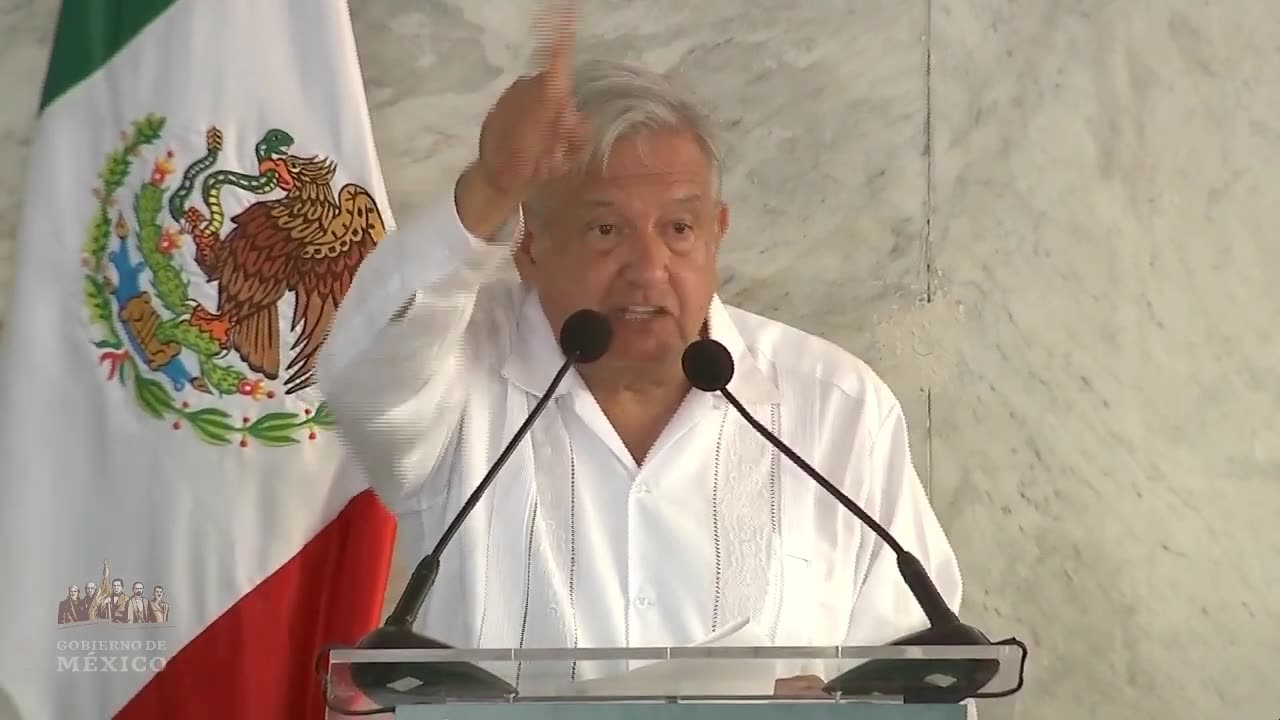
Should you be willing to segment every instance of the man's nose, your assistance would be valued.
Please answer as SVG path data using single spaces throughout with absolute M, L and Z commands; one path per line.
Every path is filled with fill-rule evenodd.
M 639 285 L 663 284 L 667 280 L 671 253 L 663 237 L 652 229 L 647 229 L 636 234 L 628 245 L 629 254 L 627 261 L 628 279 Z

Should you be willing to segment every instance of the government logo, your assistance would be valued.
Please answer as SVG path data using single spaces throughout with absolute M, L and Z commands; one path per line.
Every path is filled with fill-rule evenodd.
M 149 584 L 136 577 L 131 583 L 122 577 L 111 575 L 108 563 L 104 559 L 100 581 L 93 579 L 86 580 L 82 586 L 73 582 L 67 587 L 66 596 L 58 602 L 57 625 L 74 625 L 96 621 L 123 624 L 167 624 L 170 620 L 171 607 L 162 584 Z

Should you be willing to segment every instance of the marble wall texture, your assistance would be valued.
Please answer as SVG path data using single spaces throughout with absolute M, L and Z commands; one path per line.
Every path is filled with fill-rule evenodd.
M 1032 645 L 1032 662 L 1019 709 L 1028 718 L 1275 719 L 1280 711 L 1280 446 L 1280 286 L 1271 284 L 1280 268 L 1280 75 L 1280 5 L 1268 0 L 1075 0 L 590 0 L 581 49 L 680 73 L 728 124 L 732 151 L 725 185 L 735 216 L 724 259 L 726 299 L 834 340 L 872 364 L 897 391 L 908 413 L 916 459 L 966 571 L 965 618 L 998 638 L 1014 634 Z M 352 4 L 377 139 L 395 213 L 403 222 L 445 191 L 473 153 L 479 120 L 501 89 L 529 65 L 531 0 L 359 0 Z M 0 0 L 0 299 L 6 294 L 28 142 L 56 9 L 53 0 Z

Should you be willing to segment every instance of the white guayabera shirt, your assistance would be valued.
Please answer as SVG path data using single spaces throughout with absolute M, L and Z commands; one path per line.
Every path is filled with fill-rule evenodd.
M 692 390 L 642 464 L 635 462 L 577 374 L 572 371 L 446 552 L 439 577 L 415 629 L 459 647 L 589 647 L 689 645 L 744 617 L 777 645 L 878 645 L 928 625 L 899 575 L 894 555 L 880 540 L 764 440 L 720 397 Z M 394 576 L 402 581 L 430 548 L 545 390 L 564 358 L 537 296 L 514 275 L 510 242 L 487 244 L 467 234 L 451 200 L 383 241 L 365 261 L 342 305 L 320 361 L 319 379 L 349 449 L 399 522 Z M 958 610 L 962 585 L 957 563 L 911 463 L 903 414 L 890 389 L 863 363 L 832 344 L 785 325 L 724 305 L 717 297 L 709 310 L 709 333 L 732 352 L 737 370 L 729 387 L 755 416 L 887 527 L 920 558 L 951 607 Z M 417 300 L 402 318 L 397 314 L 411 296 Z

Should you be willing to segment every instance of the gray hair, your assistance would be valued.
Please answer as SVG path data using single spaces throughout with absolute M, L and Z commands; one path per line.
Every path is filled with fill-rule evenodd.
M 718 197 L 722 190 L 723 154 L 719 129 L 711 117 L 689 93 L 678 87 L 666 76 L 629 64 L 612 60 L 592 59 L 580 62 L 574 70 L 572 91 L 576 107 L 590 127 L 591 141 L 572 172 L 582 175 L 593 162 L 602 167 L 607 164 L 611 149 L 618 140 L 631 134 L 673 129 L 690 131 L 710 163 L 713 191 Z M 540 188 L 535 187 L 525 206 L 536 215 L 541 208 Z

